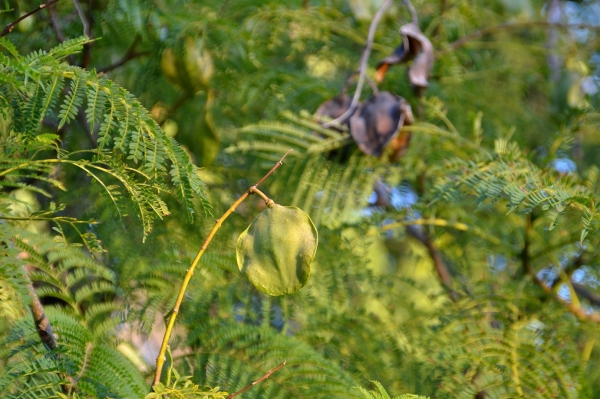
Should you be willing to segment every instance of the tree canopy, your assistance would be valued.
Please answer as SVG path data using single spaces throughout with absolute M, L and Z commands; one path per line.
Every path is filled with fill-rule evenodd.
M 29 0 L 8 0 L 0 15 L 6 27 L 0 35 L 0 397 L 5 398 L 375 398 L 595 398 L 600 396 L 599 326 L 600 322 L 600 218 L 599 59 L 600 2 L 593 0 L 375 0 L 231 1 L 51 0 L 41 5 Z

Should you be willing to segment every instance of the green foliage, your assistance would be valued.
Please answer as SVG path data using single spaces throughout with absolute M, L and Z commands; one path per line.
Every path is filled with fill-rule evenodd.
M 372 381 L 377 388 L 377 390 L 368 391 L 361 387 L 358 389 L 364 394 L 365 398 L 370 399 L 392 399 L 389 395 L 383 386 L 377 381 Z M 394 399 L 426 399 L 426 397 L 409 394 L 404 395 L 400 396 L 393 398 Z
M 501 198 L 506 199 L 509 213 L 515 210 L 530 213 L 538 207 L 541 211 L 551 211 L 554 215 L 549 229 L 554 228 L 560 217 L 565 214 L 568 207 L 583 212 L 581 238 L 582 242 L 596 223 L 597 213 L 596 207 L 597 199 L 595 192 L 598 175 L 598 168 L 592 167 L 588 172 L 588 177 L 584 179 L 572 174 L 563 174 L 548 167 L 542 169 L 527 159 L 514 142 L 510 143 L 503 139 L 497 139 L 493 153 L 482 153 L 479 158 L 468 160 L 457 158 L 446 163 L 447 175 L 436 185 L 436 190 L 444 200 L 453 200 L 462 186 L 466 186 L 476 198 L 476 202 L 480 203 L 489 200 L 495 201 Z
M 577 359 L 572 357 L 575 352 L 572 343 L 561 339 L 568 329 L 566 321 L 558 318 L 549 310 L 529 317 L 523 310 L 534 305 L 523 291 L 512 292 L 512 287 L 507 287 L 502 298 L 479 295 L 456 305 L 450 316 L 443 315 L 434 329 L 436 337 L 429 333 L 424 339 L 424 349 L 434 376 L 440 379 L 440 397 L 455 398 L 471 398 L 483 391 L 491 398 L 513 396 L 548 398 L 565 398 L 578 397 L 580 365 Z M 453 337 L 444 347 L 442 337 Z M 523 286 L 516 289 L 523 290 Z
M 150 232 L 154 219 L 170 214 L 160 195 L 164 190 L 177 196 L 190 216 L 195 213 L 192 193 L 200 194 L 203 206 L 207 205 L 203 185 L 188 157 L 174 140 L 167 137 L 135 98 L 113 82 L 62 62 L 64 58 L 80 50 L 89 40 L 81 38 L 67 41 L 47 52 L 39 51 L 26 57 L 20 56 L 12 43 L 3 38 L 1 44 L 11 57 L 3 56 L 2 113 L 9 126 L 2 136 L 3 153 L 0 162 L 3 187 L 53 197 L 48 188 L 67 190 L 67 184 L 55 177 L 57 166 L 72 166 L 84 172 L 102 187 L 120 214 L 124 211 L 119 188 L 124 188 L 138 211 L 145 236 Z M 65 207 L 50 203 L 48 210 L 36 210 L 35 198 L 12 194 L 1 193 L 3 219 L 16 222 L 15 226 L 2 224 L 2 247 L 7 261 L 2 262 L 2 294 L 6 311 L 2 316 L 14 321 L 4 342 L 2 357 L 6 363 L 0 385 L 3 397 L 57 397 L 61 391 L 94 397 L 139 397 L 148 390 L 139 371 L 114 345 L 116 327 L 123 322 L 124 304 L 120 302 L 114 271 L 92 259 L 70 241 L 62 226 L 71 226 L 90 253 L 100 257 L 103 250 L 94 233 L 81 231 L 78 226 L 87 222 L 59 215 Z M 73 122 L 82 113 L 93 135 L 98 125 L 99 148 L 68 152 L 60 146 L 59 135 L 39 132 L 42 119 L 57 116 L 59 130 Z M 59 338 L 57 350 L 45 353 L 30 316 L 22 319 L 23 305 L 31 303 L 27 286 L 35 283 L 37 296 L 44 302 L 50 301 L 61 307 L 46 307 L 46 314 Z M 25 230 L 37 223 L 56 222 L 55 237 Z M 61 91 L 68 84 L 64 97 Z
M 2 356 L 7 362 L 7 366 L 0 381 L 0 391 L 3 397 L 9 398 L 26 397 L 58 397 L 64 387 L 69 392 L 77 392 L 84 397 L 110 397 L 121 398 L 142 397 L 148 389 L 139 372 L 132 363 L 110 344 L 94 337 L 89 328 L 79 320 L 58 308 L 46 307 L 47 316 L 53 321 L 58 337 L 58 349 L 48 353 L 41 343 L 33 324 L 28 318 L 16 323 L 3 345 Z
M 285 360 L 286 365 L 259 385 L 244 393 L 245 398 L 282 398 L 303 397 L 326 398 L 344 398 L 361 397 L 348 389 L 356 385 L 356 381 L 335 364 L 325 359 L 308 345 L 292 337 L 281 335 L 271 328 L 229 323 L 220 325 L 219 324 L 200 325 L 188 334 L 187 341 L 194 350 L 195 355 L 184 360 L 196 381 L 211 386 L 223 386 L 229 391 L 237 391 L 257 380 L 265 373 Z
M 98 149 L 88 151 L 92 159 L 81 159 L 82 150 L 71 154 L 59 151 L 58 159 L 33 159 L 17 164 L 5 157 L 3 175 L 20 180 L 37 172 L 47 172 L 52 165 L 57 163 L 75 166 L 88 174 L 101 184 L 119 212 L 123 209 L 119 202 L 120 193 L 115 185 L 105 183 L 97 174 L 106 174 L 125 189 L 136 206 L 146 234 L 150 233 L 155 217 L 161 218 L 169 214 L 168 208 L 159 195 L 163 191 L 170 192 L 177 197 L 190 217 L 194 214 L 193 194 L 199 195 L 206 211 L 208 205 L 204 191 L 204 187 L 188 157 L 174 140 L 166 136 L 144 108 L 129 92 L 103 77 L 60 61 L 67 56 L 81 50 L 89 40 L 84 37 L 64 42 L 48 52 L 42 51 L 23 57 L 18 54 L 13 44 L 3 38 L 0 45 L 10 53 L 11 57 L 3 56 L 0 67 L 12 77 L 2 87 L 3 103 L 10 104 L 11 108 L 4 111 L 12 120 L 12 126 L 7 135 L 8 144 L 26 146 L 37 139 L 41 121 L 56 110 L 59 130 L 67 123 L 72 122 L 81 111 L 92 135 L 98 125 Z M 66 96 L 61 95 L 63 87 L 68 87 Z M 129 166 L 125 159 L 131 161 L 134 167 Z
M 167 387 L 160 383 L 154 387 L 154 392 L 151 393 L 145 396 L 145 399 L 161 399 L 166 398 L 185 399 L 198 398 L 207 399 L 211 398 L 220 399 L 224 399 L 228 396 L 227 392 L 220 391 L 219 387 L 206 390 L 201 390 L 199 386 L 194 384 L 191 380 L 191 376 L 183 377 L 175 374 L 175 380 L 173 383 L 172 387 Z
M 571 28 L 567 24 L 595 24 L 597 1 L 566 2 L 485 0 L 413 1 L 421 29 L 434 45 L 436 61 L 423 97 L 412 92 L 404 66 L 393 66 L 377 89 L 405 97 L 417 120 L 401 132 L 412 136 L 407 153 L 397 162 L 362 154 L 344 126 L 326 130 L 313 114 L 319 105 L 344 91 L 347 77 L 356 70 L 377 1 L 182 1 L 146 3 L 124 0 L 117 2 L 60 2 L 30 17 L 32 28 L 18 27 L 0 42 L 0 256 L 0 397 L 222 397 L 250 385 L 285 360 L 287 364 L 240 396 L 246 398 L 354 397 L 387 398 L 410 392 L 437 398 L 595 398 L 599 396 L 598 335 L 600 236 L 597 226 L 598 96 L 592 94 L 597 77 L 597 27 Z M 171 343 L 173 354 L 161 383 L 149 394 L 157 340 L 187 269 L 215 220 L 188 217 L 207 205 L 204 183 L 209 190 L 213 214 L 220 215 L 292 147 L 294 151 L 260 189 L 278 204 L 296 206 L 308 214 L 319 230 L 319 246 L 307 285 L 294 295 L 272 298 L 256 290 L 237 269 L 235 249 L 239 235 L 264 208 L 264 201 L 253 196 L 240 205 L 215 236 L 188 286 Z M 378 25 L 366 75 L 401 43 L 398 28 L 410 19 L 403 2 L 396 2 Z M 49 351 L 40 343 L 30 311 L 32 282 L 58 338 L 57 350 Z M 0 16 L 6 24 L 30 9 L 26 1 L 15 1 Z M 547 23 L 554 3 L 563 4 L 560 26 Z M 176 200 L 185 211 L 174 212 Z

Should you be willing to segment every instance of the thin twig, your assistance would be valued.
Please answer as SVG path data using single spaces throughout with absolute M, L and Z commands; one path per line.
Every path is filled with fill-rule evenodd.
M 167 325 L 159 353 L 156 360 L 156 368 L 153 386 L 155 386 L 159 383 L 163 366 L 166 359 L 165 356 L 168 344 L 175 322 L 178 313 L 188 285 L 194 273 L 194 271 L 207 247 L 222 224 L 250 194 L 258 192 L 257 186 L 259 185 L 277 169 L 282 164 L 284 159 L 292 150 L 288 150 L 283 156 L 273 167 L 269 172 L 232 204 L 228 210 L 218 219 L 205 240 L 196 256 L 192 262 L 186 273 Z M 261 197 L 267 198 L 263 194 Z
M 451 288 L 452 284 L 452 277 L 440 251 L 436 247 L 430 237 L 426 232 L 421 230 L 415 225 L 403 224 L 406 228 L 407 233 L 422 243 L 427 248 L 429 255 L 432 260 L 442 286 L 448 291 L 449 298 L 454 302 L 458 299 L 458 293 Z M 377 196 L 377 200 L 376 205 L 386 208 L 391 208 L 392 206 L 389 196 L 389 189 L 379 180 L 377 180 L 374 185 L 373 189 Z M 424 186 L 421 189 L 417 190 L 419 197 L 423 195 Z
M 284 155 L 268 173 L 264 176 L 253 186 L 255 188 L 264 182 L 264 180 L 270 176 L 278 167 L 282 165 L 282 162 L 287 155 L 293 151 L 293 149 L 289 149 Z
M 577 317 L 581 321 L 589 321 L 594 322 L 600 324 L 600 314 L 596 313 L 589 313 L 583 308 L 567 301 L 567 300 L 561 298 L 555 293 L 551 287 L 546 284 L 533 272 L 529 274 L 533 279 L 545 292 L 551 296 L 558 302 L 564 306 L 568 311 Z
M 141 38 L 139 35 L 138 35 L 122 58 L 113 64 L 98 70 L 98 73 L 105 73 L 113 70 L 122 66 L 131 60 L 151 53 L 148 51 L 136 52 L 135 49 Z
M 57 38 L 60 43 L 65 42 L 66 38 L 62 30 L 55 12 L 54 7 L 47 7 L 52 27 L 55 33 Z M 72 53 L 67 58 L 71 65 L 75 65 L 76 61 Z
M 429 255 L 433 262 L 434 267 L 443 286 L 447 291 L 450 299 L 454 302 L 459 299 L 458 293 L 452 288 L 452 277 L 446 264 L 443 259 L 442 255 L 435 245 L 427 232 L 417 229 L 416 226 L 406 226 L 406 231 L 413 237 L 422 243 L 427 249 Z
M 84 12 L 78 0 L 72 0 L 78 15 L 83 25 L 83 34 L 89 38 L 91 38 L 90 34 L 91 32 L 90 25 Z
M 229 395 L 226 399 L 231 399 L 240 394 L 250 389 L 261 382 L 268 378 L 274 373 L 283 367 L 286 363 L 286 361 L 283 361 L 282 363 L 273 369 L 269 371 L 264 375 L 260 378 L 252 383 L 241 390 L 236 392 Z
M 361 57 L 359 68 L 360 75 L 358 81 L 355 93 L 350 106 L 341 116 L 327 123 L 323 124 L 323 127 L 328 128 L 338 124 L 343 123 L 355 112 L 358 104 L 364 83 L 368 61 L 372 48 L 375 32 L 380 20 L 387 9 L 392 4 L 392 0 L 385 0 L 375 15 L 370 25 L 366 44 Z
M 58 22 L 58 19 L 56 18 L 56 14 L 54 10 L 54 7 L 49 7 L 48 10 L 53 30 L 54 30 L 58 40 L 62 43 L 66 40 L 66 38 Z
M 553 297 L 556 301 L 562 305 L 571 313 L 581 321 L 591 321 L 600 324 L 600 314 L 594 313 L 589 313 L 582 307 L 572 302 L 569 302 L 557 295 L 553 289 L 553 287 L 548 285 L 538 277 L 530 262 L 529 253 L 529 237 L 533 227 L 532 226 L 533 219 L 531 214 L 527 214 L 525 223 L 524 244 L 523 249 L 521 252 L 521 258 L 523 269 L 547 294 Z
M 417 24 L 418 24 L 418 17 L 415 9 L 411 1 L 412 0 L 403 0 L 404 3 L 408 9 L 411 15 L 411 19 L 412 23 Z
M 25 14 L 16 20 L 6 26 L 4 30 L 0 33 L 0 37 L 3 37 L 10 33 L 19 22 L 39 11 L 57 2 L 59 0 L 51 0 L 39 6 L 35 9 Z
M 83 34 L 90 39 L 92 39 L 93 19 L 92 15 L 90 14 L 87 16 L 78 0 L 72 0 L 83 26 Z M 87 67 L 91 59 L 91 51 L 92 41 L 84 44 L 82 53 L 81 62 L 80 66 L 83 68 Z
M 452 288 L 453 279 L 448 267 L 444 260 L 441 252 L 437 248 L 427 231 L 421 231 L 416 228 L 416 226 L 406 226 L 406 232 L 418 240 L 427 248 L 429 256 L 432 260 L 435 269 L 442 285 L 447 290 L 450 301 L 456 302 L 459 298 L 458 292 Z M 422 172 L 417 178 L 417 194 L 419 197 L 423 197 L 425 192 L 425 176 Z
M 130 61 L 139 57 L 142 57 L 151 53 L 148 51 L 141 51 L 138 53 L 139 52 L 134 52 L 130 54 L 126 54 L 118 61 L 113 64 L 106 67 L 98 70 L 98 73 L 104 73 L 109 72 L 120 67 L 121 67 L 126 64 Z
M 255 194 L 262 198 L 264 200 L 267 207 L 271 207 L 275 204 L 273 200 L 269 198 L 261 191 L 255 186 L 252 186 L 249 191 L 253 194 Z
M 349 87 L 354 80 L 357 74 L 359 74 L 359 70 L 353 72 L 347 80 L 342 90 L 342 94 L 346 94 L 348 90 Z M 378 93 L 379 91 L 376 84 L 375 83 L 372 79 L 365 75 L 365 78 L 370 87 L 373 92 L 374 93 Z

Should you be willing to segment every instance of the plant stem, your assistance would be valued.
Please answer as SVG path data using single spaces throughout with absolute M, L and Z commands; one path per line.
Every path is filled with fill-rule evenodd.
M 27 18 L 33 14 L 57 2 L 59 0 L 51 0 L 46 3 L 39 6 L 33 10 L 25 14 L 16 20 L 8 24 L 5 28 L 0 34 L 0 37 L 3 37 L 10 33 L 19 22 Z
M 142 37 L 138 35 L 134 40 L 129 48 L 123 57 L 118 61 L 113 64 L 107 66 L 98 70 L 98 73 L 106 73 L 111 71 L 124 65 L 129 61 L 138 57 L 150 54 L 149 50 L 140 52 L 136 51 L 136 48 L 139 43 Z
M 290 149 L 275 165 L 268 173 L 231 205 L 229 209 L 218 219 L 202 245 L 198 253 L 187 270 L 173 309 L 170 316 L 169 321 L 163 339 L 159 353 L 156 360 L 156 369 L 153 386 L 156 386 L 160 381 L 161 373 L 165 360 L 165 355 L 167 347 L 175 322 L 178 313 L 188 285 L 193 275 L 194 271 L 207 247 L 222 224 L 248 196 L 253 193 L 256 193 L 264 199 L 268 206 L 270 200 L 261 192 L 256 188 L 260 184 L 281 165 L 283 160 L 292 150 Z
M 256 186 L 252 186 L 249 191 L 252 193 L 256 194 L 262 198 L 265 202 L 268 208 L 269 207 L 273 206 L 275 204 L 273 200 L 269 199 L 263 192 L 256 188 Z
M 583 322 L 592 322 L 600 324 L 600 314 L 593 312 L 587 312 L 580 304 L 578 300 L 567 301 L 554 292 L 553 287 L 546 284 L 543 280 L 538 277 L 537 273 L 532 266 L 529 255 L 529 236 L 532 230 L 532 225 L 533 219 L 531 214 L 527 214 L 525 224 L 525 236 L 523 249 L 521 253 L 522 265 L 524 273 L 528 274 L 534 281 L 538 285 L 544 290 L 544 292 L 552 297 L 563 306 L 578 319 Z
M 391 0 L 384 0 L 384 1 L 376 13 L 371 22 L 366 43 L 359 64 L 359 77 L 354 95 L 350 106 L 342 115 L 335 119 L 324 124 L 323 127 L 328 128 L 343 123 L 352 116 L 352 115 L 356 110 L 366 75 L 367 64 L 369 59 L 374 39 L 375 32 L 378 24 L 384 13 L 392 4 Z
M 282 363 L 273 369 L 269 371 L 260 378 L 252 383 L 241 390 L 236 392 L 229 395 L 226 399 L 232 399 L 236 396 L 244 392 L 258 384 L 268 378 L 274 373 L 283 367 L 286 363 L 286 361 L 283 361 Z
M 418 17 L 415 9 L 411 1 L 409 0 L 403 0 L 404 3 L 408 10 L 411 15 L 411 22 L 415 24 L 418 24 Z

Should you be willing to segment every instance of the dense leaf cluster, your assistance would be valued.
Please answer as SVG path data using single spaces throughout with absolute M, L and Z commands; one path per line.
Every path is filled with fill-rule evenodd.
M 222 398 L 255 382 L 285 360 L 287 364 L 240 396 L 260 398 L 417 398 L 407 392 L 438 398 L 594 398 L 600 395 L 598 352 L 600 234 L 598 230 L 598 98 L 592 91 L 598 76 L 595 1 L 413 1 L 420 31 L 431 41 L 435 60 L 426 92 L 414 92 L 406 75 L 411 66 L 391 66 L 377 89 L 402 95 L 412 109 L 416 122 L 399 132 L 413 137 L 399 160 L 384 150 L 381 157 L 363 154 L 344 125 L 326 128 L 314 113 L 321 103 L 355 87 L 346 81 L 358 64 L 378 1 L 176 1 L 147 3 L 123 0 L 116 2 L 58 2 L 0 41 L 0 396 L 74 398 L 195 397 Z M 238 270 L 234 248 L 239 236 L 265 205 L 251 195 L 216 233 L 186 291 L 159 385 L 150 388 L 163 327 L 184 275 L 215 219 L 194 216 L 209 208 L 217 218 L 290 148 L 295 149 L 261 189 L 278 204 L 297 207 L 310 215 L 319 232 L 318 249 L 307 285 L 292 296 L 270 297 L 255 289 Z M 400 0 L 389 9 L 377 29 L 366 74 L 377 78 L 376 65 L 401 44 L 398 29 L 413 18 Z M 29 8 L 27 1 L 16 1 L 14 10 L 0 14 L 7 23 Z M 558 26 L 548 19 L 557 3 L 563 10 Z M 56 342 L 43 335 L 43 320 L 50 322 Z M 360 101 L 371 97 L 375 87 L 365 89 Z

